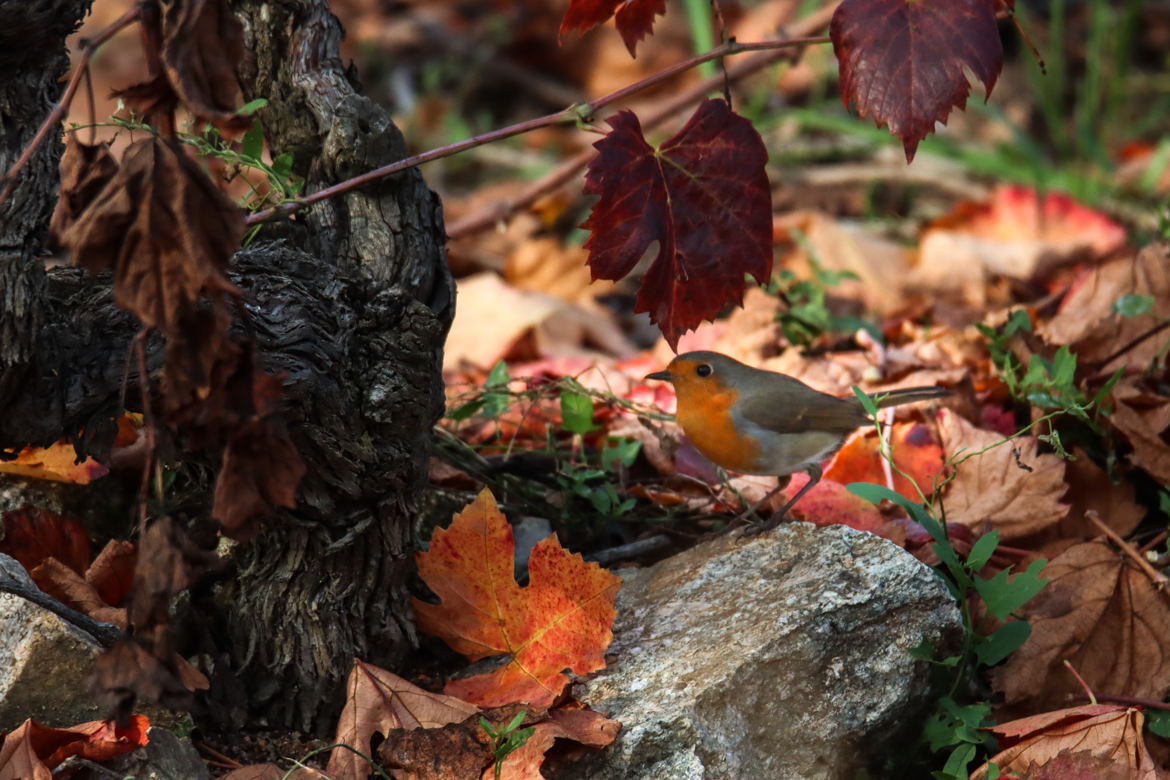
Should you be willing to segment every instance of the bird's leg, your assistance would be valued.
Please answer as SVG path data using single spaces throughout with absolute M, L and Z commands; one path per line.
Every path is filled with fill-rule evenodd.
M 752 536 L 774 528 L 782 522 L 788 512 L 813 486 L 819 482 L 823 475 L 822 470 L 819 465 L 812 465 L 807 470 L 809 480 L 804 487 L 777 512 L 772 515 L 767 521 L 747 527 L 744 531 L 744 536 Z M 780 489 L 779 485 L 745 514 L 749 514 L 773 496 Z

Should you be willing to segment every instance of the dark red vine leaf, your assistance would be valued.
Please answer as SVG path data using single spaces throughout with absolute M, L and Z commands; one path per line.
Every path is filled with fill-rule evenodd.
M 878 126 L 888 125 L 892 134 L 902 139 L 908 163 L 913 159 L 918 143 L 932 131 L 936 122 L 945 122 L 952 108 L 964 108 L 971 87 L 963 68 L 969 68 L 984 85 L 990 96 L 1002 66 L 1003 52 L 996 22 L 996 7 L 993 0 L 844 0 L 832 16 L 830 33 L 839 65 L 842 102 L 847 106 L 855 100 L 860 117 L 872 116 Z
M 111 153 L 108 143 L 89 145 L 79 141 L 75 132 L 67 135 L 65 149 L 59 165 L 61 177 L 60 195 L 50 223 L 51 245 L 62 246 L 61 237 L 98 196 L 118 171 L 118 163 Z
M 765 169 L 768 155 L 760 136 L 748 120 L 735 114 L 723 100 L 707 99 L 678 133 L 655 149 L 644 140 L 636 115 L 624 110 L 608 120 L 613 130 L 594 146 L 599 150 L 587 173 L 585 192 L 601 196 L 583 227 L 593 232 L 586 244 L 593 278 L 616 280 L 630 273 L 654 241 L 659 243 L 657 255 L 641 283 L 634 312 L 648 312 L 673 348 L 684 332 L 715 316 L 726 303 L 742 299 L 747 273 L 763 284 L 770 277 L 772 264 L 772 199 Z
M 0 514 L 0 553 L 6 554 L 17 560 L 29 573 L 47 559 L 54 558 L 79 575 L 84 574 L 90 563 L 91 548 L 87 531 L 77 520 L 63 516 L 50 510 L 24 504 L 20 509 L 6 511 Z
M 631 55 L 636 56 L 636 45 L 652 31 L 655 16 L 665 14 L 665 0 L 572 0 L 563 19 L 558 36 L 562 41 L 566 34 L 573 31 L 583 34 L 594 27 L 603 23 L 616 14 L 615 25 Z

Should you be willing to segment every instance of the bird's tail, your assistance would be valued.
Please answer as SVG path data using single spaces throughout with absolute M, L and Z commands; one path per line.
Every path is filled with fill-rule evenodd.
M 941 387 L 915 387 L 913 388 L 896 389 L 884 393 L 872 394 L 871 397 L 875 402 L 878 408 L 884 408 L 921 401 L 935 399 L 951 395 L 953 390 Z

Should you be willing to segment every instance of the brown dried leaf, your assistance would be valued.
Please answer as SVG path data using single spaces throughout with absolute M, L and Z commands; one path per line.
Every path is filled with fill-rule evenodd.
M 1104 542 L 1096 541 L 1074 546 L 1048 564 L 1040 575 L 1050 580 L 1047 586 L 1021 609 L 1022 617 L 1033 626 L 1028 641 L 992 673 L 996 689 L 1003 691 L 1006 704 L 1042 708 L 1060 706 L 1075 696 L 1084 696 L 1082 687 L 1062 665 L 1067 658 L 1094 692 L 1160 700 L 1170 686 L 1170 652 L 1163 641 L 1170 632 L 1170 605 L 1165 594 L 1155 588 L 1146 575 Z
M 93 586 L 71 569 L 53 558 L 47 558 L 30 572 L 31 577 L 40 589 L 62 603 L 95 619 L 112 624 L 125 631 L 127 627 L 127 619 L 126 610 L 114 608 L 104 601 Z
M 1078 358 L 1078 366 L 1088 366 L 1105 359 L 1170 316 L 1170 246 L 1160 243 L 1147 246 L 1135 256 L 1116 260 L 1089 270 L 1073 285 L 1062 301 L 1057 315 L 1039 328 L 1039 335 L 1052 345 L 1071 345 Z M 1098 368 L 1101 373 L 1110 373 L 1122 365 L 1145 366 L 1164 346 L 1164 339 L 1149 338 Z M 1124 295 L 1152 296 L 1154 302 L 1150 312 L 1137 317 L 1127 318 L 1113 312 L 1113 304 Z
M 115 93 L 149 121 L 165 126 L 180 101 L 188 107 L 197 120 L 210 122 L 225 130 L 239 130 L 251 126 L 251 118 L 236 115 L 243 99 L 234 68 L 244 58 L 243 25 L 232 13 L 226 0 L 188 0 L 184 2 L 168 4 L 162 19 L 156 14 L 143 14 L 142 23 L 152 78 Z
M 1086 519 L 1086 513 L 1092 511 L 1123 538 L 1135 529 L 1146 514 L 1146 509 L 1135 501 L 1133 486 L 1127 482 L 1113 483 L 1106 472 L 1095 464 L 1082 450 L 1077 447 L 1074 451 L 1075 460 L 1066 463 L 1066 478 L 1069 489 L 1064 498 L 1070 506 L 1069 514 L 1052 529 L 1059 538 L 1084 540 L 1096 537 L 1100 533 L 1097 527 Z
M 957 466 L 957 474 L 943 497 L 947 521 L 965 525 L 977 533 L 982 533 L 986 522 L 999 531 L 1002 541 L 1014 540 L 1042 530 L 1057 523 L 1067 514 L 1068 506 L 1060 500 L 1067 488 L 1064 461 L 1057 456 L 1037 454 L 1037 439 L 1021 437 L 975 456 Z M 961 451 L 967 455 L 978 452 L 1004 439 L 1001 434 L 977 428 L 950 410 L 944 409 L 938 413 L 939 430 L 948 460 Z
M 1170 484 L 1170 445 L 1167 440 L 1170 429 L 1170 398 L 1141 389 L 1132 380 L 1116 387 L 1111 395 L 1115 405 L 1110 420 L 1129 440 L 1134 450 L 1127 458 L 1163 484 Z
M 118 171 L 118 164 L 110 152 L 108 142 L 90 146 L 77 140 L 78 133 L 71 133 L 67 135 L 66 146 L 59 165 L 61 180 L 59 198 L 50 223 L 51 245 L 61 244 L 61 237 L 101 192 Z
M 215 553 L 201 549 L 191 541 L 179 523 L 169 516 L 160 519 L 151 524 L 142 536 L 134 580 L 130 612 L 131 622 L 136 631 L 167 624 L 170 598 L 191 585 L 206 571 L 218 565 L 220 560 Z
M 1157 780 L 1161 775 L 1142 738 L 1143 715 L 1140 709 L 1118 705 L 1087 705 L 1034 716 L 991 727 L 990 731 L 998 737 L 1003 750 L 992 758 L 1002 776 L 1015 773 L 1028 778 L 1115 780 Z M 988 768 L 987 763 L 971 775 L 972 780 L 982 780 Z
M 553 710 L 548 713 L 548 720 L 534 724 L 534 733 L 524 745 L 508 755 L 502 765 L 501 780 L 543 780 L 544 776 L 540 770 L 546 754 L 556 739 L 567 739 L 594 747 L 604 747 L 613 742 L 621 728 L 620 723 L 591 710 Z M 481 780 L 493 780 L 493 767 L 484 770 Z
M 132 542 L 121 540 L 110 540 L 85 573 L 85 581 L 92 585 L 104 603 L 113 606 L 119 605 L 131 591 L 137 559 L 137 548 Z
M 451 780 L 455 778 L 477 778 L 494 763 L 486 736 L 478 724 L 478 716 L 473 716 L 464 722 L 450 724 L 437 728 L 406 731 L 394 731 L 378 749 L 376 758 L 396 780 Z M 335 775 L 327 770 L 328 775 L 345 779 L 366 777 L 368 770 L 355 775 Z
M 347 684 L 347 699 L 339 720 L 334 743 L 346 745 L 369 756 L 372 736 L 375 732 L 387 736 L 394 730 L 432 729 L 463 721 L 479 712 L 479 707 L 450 696 L 428 692 L 387 671 L 355 659 Z M 340 747 L 333 749 L 326 774 L 348 777 L 364 776 L 368 766 L 364 760 L 352 751 Z
M 206 689 L 208 680 L 177 656 L 173 656 L 165 663 L 132 638 L 115 645 L 96 659 L 90 682 L 91 692 L 98 703 L 120 721 L 129 714 L 138 698 L 156 702 L 171 709 L 188 709 L 192 703 L 190 679 L 184 680 L 193 671 L 203 683 L 193 687 Z M 181 664 L 189 667 L 182 673 L 178 672 Z
M 270 513 L 273 505 L 294 508 L 297 487 L 306 470 L 305 466 L 281 422 L 272 416 L 245 424 L 233 434 L 226 449 L 222 468 L 217 479 L 212 515 L 220 524 L 225 534 L 237 540 L 249 539 L 257 530 L 251 521 Z M 274 381 L 279 385 L 279 378 L 265 377 Z
M 198 117 L 226 129 L 244 129 L 252 124 L 251 118 L 235 115 L 242 102 L 240 87 L 235 74 L 235 67 L 243 59 L 244 51 L 243 27 L 226 0 L 187 0 L 187 2 L 170 4 L 164 20 L 165 36 L 163 58 L 168 78 L 185 105 Z
M 125 152 L 119 169 L 89 206 L 62 233 L 60 241 L 72 251 L 76 263 L 92 271 L 115 267 L 114 296 L 118 305 L 137 314 L 146 325 L 157 328 L 169 338 L 183 338 L 183 319 L 193 315 L 201 293 L 240 294 L 224 273 L 244 234 L 244 213 L 215 185 L 175 142 L 153 137 L 133 143 Z

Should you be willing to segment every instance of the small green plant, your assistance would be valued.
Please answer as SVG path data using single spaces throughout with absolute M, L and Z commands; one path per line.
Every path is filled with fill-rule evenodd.
M 1098 421 L 1109 412 L 1103 403 L 1124 372 L 1120 367 L 1089 399 L 1076 382 L 1077 356 L 1067 345 L 1059 347 L 1052 359 L 1033 354 L 1025 368 L 1011 349 L 1012 339 L 1021 332 L 1031 332 L 1031 322 L 1026 312 L 1017 309 L 1000 329 L 977 323 L 976 328 L 987 340 L 987 346 L 992 362 L 1013 398 L 1048 413 L 1043 419 L 1048 423 L 1048 432 L 1037 437 L 1050 445 L 1058 456 L 1070 460 L 1074 458 L 1064 447 L 1059 430 L 1052 423 L 1053 416 L 1064 414 L 1072 417 L 1099 437 L 1105 433 Z M 1142 296 L 1131 296 L 1137 300 L 1115 303 L 1115 309 L 1120 303 L 1129 311 L 1139 311 Z
M 478 413 L 490 418 L 497 418 L 509 408 L 511 397 L 508 387 L 510 379 L 505 362 L 501 360 L 496 363 L 489 373 L 482 391 L 471 400 L 448 412 L 446 416 L 459 423 Z
M 518 728 L 526 715 L 526 710 L 521 710 L 507 725 L 498 728 L 493 726 L 486 718 L 480 716 L 479 725 L 491 740 L 491 745 L 495 761 L 494 770 L 495 780 L 500 779 L 503 763 L 507 756 L 524 745 L 535 731 L 534 726 L 522 729 Z
M 933 753 L 951 748 L 943 768 L 932 773 L 939 780 L 962 780 L 968 777 L 968 768 L 982 747 L 989 749 L 993 742 L 981 728 L 990 724 L 990 706 L 983 702 L 960 706 L 955 697 L 975 667 L 997 665 L 1027 640 L 1032 627 L 1014 614 L 1040 591 L 1048 581 L 1039 576 L 1047 562 L 1044 558 L 1032 562 L 1026 570 L 1011 577 L 1011 566 L 988 579 L 978 576 L 998 547 L 999 531 L 991 531 L 978 538 L 964 559 L 949 540 L 939 496 L 942 488 L 953 476 L 957 467 L 970 458 L 1009 441 L 1011 436 L 975 453 L 956 452 L 948 461 L 950 476 L 941 481 L 936 477 L 930 499 L 919 490 L 919 504 L 884 486 L 868 483 L 851 483 L 846 489 L 874 505 L 889 499 L 926 530 L 934 542 L 932 549 L 941 563 L 935 568 L 958 605 L 964 630 L 963 644 L 960 654 L 937 659 L 934 648 L 925 640 L 910 651 L 914 657 L 930 662 L 940 671 L 951 670 L 949 690 L 936 701 L 936 708 L 924 726 L 923 739 Z M 855 387 L 853 391 L 882 434 L 876 401 Z M 917 484 L 894 463 L 889 453 L 882 452 L 891 467 L 917 488 Z M 988 623 L 993 619 L 1001 625 L 990 631 Z M 939 517 L 931 508 L 939 505 Z M 981 612 L 983 617 L 976 623 L 975 616 Z
M 857 275 L 849 271 L 835 271 L 824 269 L 816 259 L 815 250 L 803 235 L 796 233 L 795 240 L 806 250 L 813 273 L 811 279 L 798 279 L 792 271 L 786 270 L 779 271 L 778 278 L 768 289 L 778 295 L 786 306 L 786 310 L 778 314 L 777 318 L 785 338 L 794 346 L 807 346 L 823 334 L 842 333 L 851 334 L 862 328 L 881 341 L 883 336 L 873 323 L 854 316 L 836 314 L 828 308 L 827 301 L 830 290 L 845 280 L 858 280 Z
M 293 157 L 289 152 L 279 155 L 269 163 L 263 159 L 264 143 L 263 126 L 257 117 L 252 127 L 238 142 L 225 138 L 213 125 L 207 124 L 196 133 L 191 124 L 176 134 L 177 140 L 193 148 L 199 156 L 221 160 L 227 165 L 229 179 L 248 169 L 262 173 L 268 184 L 268 192 L 262 194 L 249 180 L 249 191 L 240 205 L 251 212 L 259 211 L 270 206 L 296 199 L 303 189 L 304 181 L 292 175 Z M 70 129 L 74 131 L 94 126 L 109 126 L 131 131 L 154 133 L 156 129 L 132 113 L 119 101 L 115 112 L 108 122 L 91 125 L 72 125 Z M 261 98 L 248 103 L 236 113 L 247 117 L 267 105 L 267 101 Z

